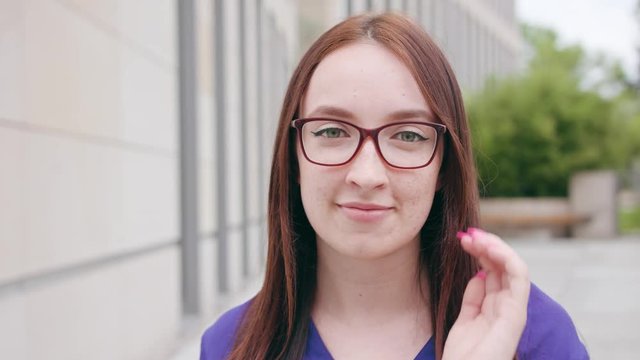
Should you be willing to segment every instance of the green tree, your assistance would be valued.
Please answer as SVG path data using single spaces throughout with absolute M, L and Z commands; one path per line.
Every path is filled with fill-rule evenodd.
M 467 104 L 481 182 L 481 192 L 486 196 L 565 196 L 570 175 L 579 170 L 604 168 L 622 169 L 627 166 L 634 151 L 632 146 L 639 141 L 632 134 L 640 121 L 626 94 L 625 86 L 619 65 L 589 59 L 579 45 L 560 47 L 556 34 L 549 30 L 524 26 L 524 35 L 533 52 L 526 71 L 508 78 L 488 81 L 483 91 L 467 99 Z M 585 80 L 597 73 L 605 75 L 588 87 Z M 606 89 L 614 89 L 615 95 L 603 95 Z M 629 109 L 621 111 L 623 102 Z

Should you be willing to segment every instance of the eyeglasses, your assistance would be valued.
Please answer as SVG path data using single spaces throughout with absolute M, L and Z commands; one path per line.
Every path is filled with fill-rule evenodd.
M 367 137 L 371 137 L 380 156 L 389 166 L 402 169 L 415 169 L 428 166 L 433 159 L 437 148 L 438 135 L 446 133 L 447 127 L 441 124 L 426 122 L 400 122 L 392 123 L 373 129 L 365 129 L 345 121 L 333 119 L 317 118 L 305 118 L 292 121 L 291 126 L 297 130 L 300 143 L 303 153 L 307 160 L 315 164 L 326 166 L 338 166 L 346 164 L 355 157 Z

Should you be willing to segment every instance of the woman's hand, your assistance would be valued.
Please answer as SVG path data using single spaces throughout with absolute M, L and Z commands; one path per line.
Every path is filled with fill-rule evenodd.
M 475 359 L 490 360 L 513 359 L 526 322 L 528 297 L 530 288 L 527 266 L 514 250 L 497 236 L 478 229 L 469 228 L 467 232 L 458 232 L 463 249 L 479 260 L 482 270 L 470 280 L 465 291 L 460 313 L 449 334 L 444 347 L 443 360 Z

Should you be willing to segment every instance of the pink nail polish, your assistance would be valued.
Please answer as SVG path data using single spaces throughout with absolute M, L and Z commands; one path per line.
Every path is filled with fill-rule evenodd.
M 474 227 L 470 227 L 467 229 L 467 233 L 470 233 L 468 234 L 473 235 L 477 233 L 481 233 L 483 231 L 479 229 Z
M 467 233 L 462 231 L 458 231 L 456 235 L 456 236 L 458 239 L 462 239 L 463 236 L 467 235 Z
M 485 279 L 487 275 L 485 271 L 484 270 L 480 270 L 476 275 L 476 277 L 479 277 L 481 279 Z

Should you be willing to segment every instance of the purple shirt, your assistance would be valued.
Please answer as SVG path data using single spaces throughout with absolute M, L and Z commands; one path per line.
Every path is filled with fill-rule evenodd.
M 588 353 L 579 338 L 575 327 L 567 312 L 557 303 L 532 284 L 528 304 L 527 322 L 517 349 L 518 360 L 576 360 L 589 359 Z M 233 344 L 234 336 L 239 323 L 248 306 L 248 302 L 226 312 L 211 326 L 204 332 L 201 342 L 200 360 L 220 360 L 225 359 Z M 310 321 L 304 360 L 327 360 L 332 358 L 312 321 Z M 414 360 L 435 360 L 435 345 L 432 337 L 417 355 Z

